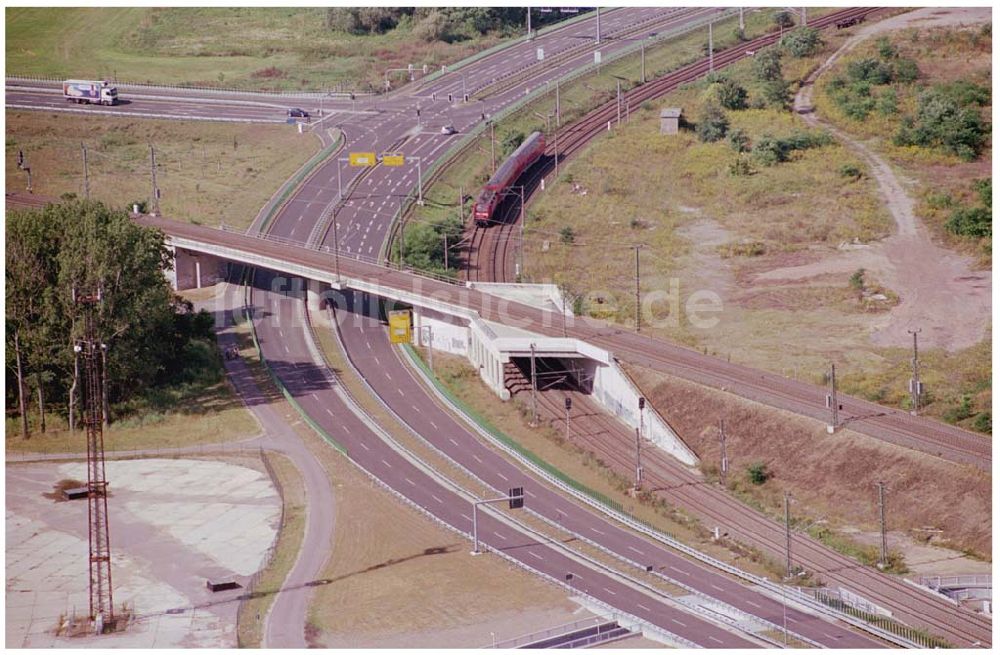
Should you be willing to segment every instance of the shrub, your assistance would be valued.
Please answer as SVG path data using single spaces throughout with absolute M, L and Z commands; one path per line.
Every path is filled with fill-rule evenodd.
M 752 168 L 749 158 L 739 154 L 734 160 L 730 162 L 728 169 L 731 176 L 747 176 L 751 175 L 755 172 Z
M 730 110 L 742 110 L 747 108 L 748 104 L 748 94 L 746 89 L 738 83 L 729 79 L 723 79 L 715 86 L 716 96 L 720 105 L 724 108 Z
M 763 462 L 756 462 L 747 467 L 747 473 L 749 481 L 754 485 L 762 485 L 771 477 L 771 473 Z
M 800 28 L 788 33 L 780 40 L 779 45 L 791 55 L 800 58 L 814 55 L 819 49 L 822 44 L 818 30 L 811 28 Z
M 847 63 L 846 74 L 849 80 L 856 81 L 863 81 L 875 84 L 886 84 L 892 81 L 892 69 L 889 65 L 874 58 L 864 58 Z
M 945 228 L 956 235 L 976 238 L 991 237 L 992 229 L 992 217 L 989 209 L 982 207 L 960 208 L 953 211 L 951 215 L 945 223 Z
M 777 138 L 770 135 L 764 135 L 757 140 L 752 149 L 753 157 L 765 165 L 770 166 L 787 160 L 789 155 L 792 151 L 824 146 L 831 142 L 832 138 L 828 133 L 821 131 L 797 131 L 785 138 Z
M 845 164 L 840 167 L 839 172 L 842 177 L 858 180 L 862 177 L 863 174 L 861 170 L 857 165 L 851 164 Z
M 504 135 L 501 140 L 501 149 L 505 156 L 510 154 L 519 147 L 526 137 L 523 131 L 511 131 Z
M 985 124 L 976 110 L 961 106 L 938 87 L 920 94 L 918 101 L 919 107 L 916 118 L 906 117 L 894 138 L 895 145 L 916 145 L 926 147 L 939 147 L 967 161 L 973 160 L 980 154 L 988 138 L 989 126 Z
M 894 59 L 897 55 L 897 51 L 888 38 L 883 36 L 877 40 L 877 44 L 879 55 L 882 59 Z
M 572 227 L 568 226 L 564 226 L 560 231 L 560 238 L 562 243 L 567 244 L 573 244 L 575 241 L 575 232 Z
M 884 116 L 890 116 L 895 115 L 898 111 L 898 103 L 896 91 L 892 88 L 888 88 L 879 95 L 876 101 L 876 107 L 879 113 Z
M 729 127 L 729 122 L 724 112 L 719 106 L 712 103 L 707 103 L 704 107 L 701 120 L 697 124 L 696 132 L 700 141 L 705 142 L 715 142 L 725 137 Z
M 857 291 L 863 291 L 865 284 L 865 268 L 859 268 L 850 276 L 849 281 L 851 288 Z
M 788 83 L 782 79 L 777 79 L 766 82 L 761 85 L 761 94 L 762 98 L 767 105 L 783 109 L 787 109 L 790 104 L 790 95 Z
M 740 127 L 729 132 L 728 137 L 729 144 L 732 149 L 738 153 L 750 152 L 751 148 L 751 142 L 749 137 L 745 130 Z
M 894 67 L 894 79 L 898 82 L 905 84 L 910 84 L 916 81 L 919 76 L 919 69 L 916 62 L 911 59 L 907 59 L 903 58 L 896 61 Z
M 768 48 L 757 53 L 754 58 L 754 72 L 758 81 L 765 82 L 773 81 L 782 79 L 782 72 L 780 58 L 780 52 L 773 48 Z
M 959 105 L 963 107 L 971 105 L 984 106 L 988 106 L 991 101 L 991 91 L 989 87 L 976 84 L 968 80 L 963 79 L 947 83 L 940 84 L 935 87 L 941 94 L 953 100 Z
M 972 416 L 972 400 L 970 395 L 964 394 L 960 399 L 958 405 L 950 407 L 944 412 L 943 416 L 944 420 L 950 423 L 955 423 L 966 419 Z
M 981 204 L 985 207 L 991 209 L 992 195 L 992 178 L 986 178 L 977 180 L 972 184 L 979 197 Z
M 781 28 L 786 29 L 794 26 L 794 21 L 789 11 L 782 10 L 775 13 L 773 19 L 775 24 Z
M 991 419 L 991 412 L 987 411 L 978 414 L 973 421 L 972 426 L 975 430 L 988 434 L 991 434 L 992 430 Z

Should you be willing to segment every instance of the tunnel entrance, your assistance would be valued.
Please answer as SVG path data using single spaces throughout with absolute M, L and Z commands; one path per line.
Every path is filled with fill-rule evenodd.
M 564 358 L 535 356 L 535 378 L 538 391 L 571 391 L 590 395 L 593 390 L 594 376 L 592 362 L 574 358 Z M 513 396 L 520 392 L 530 391 L 532 387 L 531 380 L 531 357 L 512 357 L 504 367 L 504 386 Z

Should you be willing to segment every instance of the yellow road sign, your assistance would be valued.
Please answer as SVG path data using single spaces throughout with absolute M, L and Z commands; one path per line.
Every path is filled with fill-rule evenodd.
M 384 153 L 382 156 L 382 162 L 385 166 L 394 167 L 400 167 L 405 165 L 405 156 L 401 154 L 392 154 Z
M 411 342 L 411 314 L 410 310 L 397 310 L 388 312 L 388 316 L 390 333 L 390 341 L 394 344 Z
M 349 154 L 349 160 L 350 166 L 360 167 L 373 166 L 377 163 L 376 157 L 374 152 L 353 152 Z

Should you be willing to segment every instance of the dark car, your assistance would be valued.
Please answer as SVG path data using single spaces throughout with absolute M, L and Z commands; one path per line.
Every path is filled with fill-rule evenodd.
M 300 108 L 290 108 L 287 112 L 288 116 L 295 118 L 309 118 L 310 114 L 306 111 Z

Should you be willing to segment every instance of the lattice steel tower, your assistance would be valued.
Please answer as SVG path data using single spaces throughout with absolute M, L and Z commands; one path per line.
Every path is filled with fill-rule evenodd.
M 88 476 L 89 560 L 89 617 L 103 628 L 112 624 L 114 618 L 107 502 L 107 482 L 105 474 L 105 460 L 102 423 L 102 376 L 106 373 L 101 370 L 102 349 L 106 347 L 96 336 L 95 316 L 96 308 L 102 299 L 99 291 L 95 293 L 76 294 L 75 301 L 83 306 L 85 337 L 75 346 L 84 357 L 85 395 L 85 412 L 84 421 L 87 434 L 88 454 L 87 458 Z

